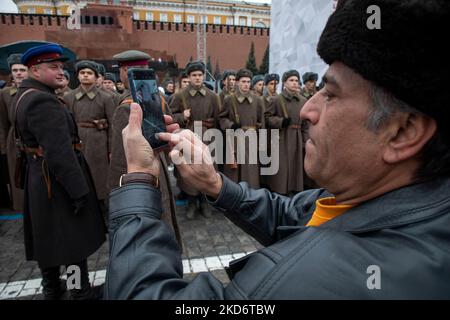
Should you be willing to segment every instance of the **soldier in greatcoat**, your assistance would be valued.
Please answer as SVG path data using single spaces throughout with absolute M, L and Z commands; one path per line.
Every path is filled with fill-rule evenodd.
M 234 94 L 236 86 L 236 72 L 233 70 L 225 70 L 223 76 L 223 86 L 222 90 L 219 95 L 223 107 L 223 104 L 225 97 L 231 94 Z
M 77 126 L 70 112 L 56 96 L 55 90 L 63 85 L 63 61 L 68 60 L 62 56 L 62 48 L 56 44 L 46 44 L 29 49 L 22 57 L 22 63 L 28 67 L 30 78 L 23 81 L 13 102 L 17 130 L 21 143 L 21 149 L 26 155 L 26 168 L 21 172 L 24 176 L 25 204 L 24 209 L 24 230 L 26 254 L 27 260 L 36 260 L 41 271 L 44 299 L 60 299 L 67 288 L 60 278 L 60 266 L 66 266 L 69 276 L 77 277 L 70 291 L 72 299 L 91 299 L 96 298 L 89 282 L 87 262 L 87 257 L 94 253 L 105 240 L 105 227 L 87 164 L 80 150 L 80 141 L 77 131 Z
M 264 86 L 263 94 L 265 107 L 267 110 L 268 104 L 269 104 L 272 97 L 276 97 L 278 95 L 277 88 L 280 78 L 278 74 L 272 73 L 270 74 L 265 75 L 264 79 L 264 83 L 265 87 Z
M 235 94 L 226 97 L 224 103 L 223 107 L 219 115 L 221 129 L 225 131 L 228 129 L 236 130 L 241 129 L 245 132 L 250 131 L 254 131 L 254 135 L 258 136 L 258 130 L 265 127 L 264 118 L 264 110 L 263 101 L 252 93 L 250 89 L 251 80 L 253 76 L 250 70 L 242 69 L 236 73 L 237 87 Z M 232 158 L 234 163 L 225 163 L 224 168 L 224 174 L 235 182 L 245 181 L 253 188 L 260 188 L 260 179 L 258 152 L 258 143 L 250 145 L 247 141 L 244 143 L 238 143 L 239 139 L 235 139 L 234 148 L 231 148 L 229 137 L 226 138 L 227 153 L 234 153 L 231 157 L 228 154 L 228 159 Z M 245 163 L 238 163 L 239 156 L 245 154 Z M 252 157 L 257 161 L 250 161 Z
M 95 84 L 98 76 L 98 72 L 94 63 L 88 60 L 84 60 L 79 62 L 75 65 L 76 73 L 80 82 L 79 87 L 65 95 L 64 98 L 70 111 L 72 112 L 77 123 L 80 137 L 83 142 L 83 153 L 91 170 L 93 176 L 98 198 L 99 200 L 104 201 L 107 197 L 108 193 L 107 182 L 107 176 L 111 146 L 111 126 L 116 106 L 112 96 L 97 88 Z
M 279 169 L 276 175 L 268 176 L 270 190 L 285 195 L 302 191 L 303 187 L 303 131 L 302 122 L 299 117 L 300 111 L 307 99 L 299 94 L 299 83 L 300 75 L 296 70 L 292 70 L 285 73 L 282 78 L 284 86 L 283 92 L 271 100 L 265 114 L 267 129 L 279 129 L 279 141 L 274 142 L 279 144 L 279 152 L 278 156 L 279 162 Z
M 190 83 L 188 87 L 176 94 L 171 102 L 170 107 L 173 114 L 173 118 L 175 122 L 179 123 L 181 128 L 186 128 L 193 131 L 195 121 L 199 124 L 202 129 L 202 133 L 211 128 L 216 128 L 218 125 L 218 114 L 221 104 L 219 96 L 207 88 L 203 82 L 205 74 L 205 65 L 201 62 L 191 62 L 186 67 L 185 71 L 189 77 Z M 211 217 L 211 210 L 204 196 L 196 190 L 186 187 L 180 177 L 177 181 L 179 186 L 184 192 L 188 194 L 188 208 L 187 215 L 188 219 L 193 219 L 199 207 L 203 216 L 207 217 Z
M 264 108 L 266 111 L 272 98 L 276 97 L 278 95 L 277 91 L 277 87 L 280 79 L 279 75 L 274 73 L 269 73 L 271 74 L 266 74 L 264 78 L 264 82 L 263 97 Z M 268 188 L 269 186 L 269 176 L 265 175 L 260 175 L 261 186 Z M 267 146 L 267 151 L 269 156 L 271 153 L 271 135 L 269 130 L 266 135 Z M 269 165 L 261 165 L 261 167 L 266 167 Z
M 127 168 L 125 155 L 123 147 L 122 130 L 127 126 L 130 112 L 130 105 L 133 101 L 131 94 L 129 90 L 128 69 L 132 67 L 143 69 L 147 69 L 150 56 L 144 52 L 134 50 L 130 50 L 116 54 L 113 58 L 118 61 L 120 69 L 120 76 L 121 82 L 125 84 L 127 94 L 123 96 L 124 99 L 116 109 L 112 125 L 111 163 L 108 172 L 108 190 L 110 191 L 119 186 L 120 176 L 127 173 Z M 169 173 L 167 167 L 167 158 L 165 152 L 159 152 L 158 156 L 160 160 L 160 169 L 159 182 L 162 199 L 163 212 L 161 218 L 164 221 L 171 227 L 179 241 L 180 248 L 182 245 L 181 238 L 176 216 L 176 208 L 169 177 Z M 170 115 L 170 111 L 166 102 L 161 100 L 164 113 Z
M 115 74 L 107 72 L 104 77 L 102 88 L 105 92 L 110 94 L 112 96 L 116 106 L 117 107 L 123 99 L 122 94 L 119 94 L 116 90 L 115 82 L 116 84 L 116 78 Z
M 27 67 L 21 63 L 22 54 L 13 54 L 8 57 L 8 64 L 10 68 L 13 81 L 12 86 L 3 88 L 0 92 L 0 115 L 1 119 L 0 124 L 0 144 L 1 153 L 7 155 L 7 163 L 3 155 L 2 172 L 7 165 L 9 176 L 9 183 L 14 210 L 19 211 L 23 211 L 23 192 L 20 188 L 16 187 L 15 180 L 16 154 L 17 155 L 16 139 L 14 131 L 14 114 L 12 106 L 12 101 L 16 96 L 18 89 L 24 79 L 28 78 Z M 6 176 L 6 172 L 2 173 Z
M 301 94 L 307 99 L 310 99 L 313 95 L 317 93 L 317 86 L 318 74 L 316 73 L 311 72 L 307 72 L 302 76 L 304 86 L 301 90 Z
M 71 91 L 72 90 L 69 86 L 70 80 L 70 75 L 68 71 L 66 70 L 64 70 L 64 86 L 61 88 L 55 90 L 55 91 L 58 96 L 58 97 L 63 98 L 65 94 Z
M 264 76 L 262 75 L 257 75 L 252 78 L 251 89 L 254 95 L 258 97 L 263 97 L 264 81 Z

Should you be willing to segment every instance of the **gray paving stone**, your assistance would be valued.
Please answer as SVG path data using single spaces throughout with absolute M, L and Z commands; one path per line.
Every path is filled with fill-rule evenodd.
M 220 212 L 214 210 L 211 218 L 207 219 L 200 215 L 196 216 L 194 220 L 186 220 L 186 205 L 177 206 L 177 216 L 183 241 L 183 259 L 193 259 L 217 256 L 230 255 L 234 253 L 244 253 L 263 247 L 231 222 Z M 23 241 L 23 220 L 0 220 L 0 284 L 15 281 L 23 281 L 41 278 L 37 263 L 33 261 L 25 261 L 25 255 Z M 109 256 L 109 244 L 107 240 L 97 252 L 88 258 L 89 271 L 103 270 L 107 268 Z M 228 276 L 224 270 L 213 270 L 212 273 L 221 281 L 225 283 L 229 282 Z M 42 294 L 38 293 L 31 296 L 16 298 L 22 300 L 42 300 Z M 184 275 L 184 279 L 192 279 L 197 274 L 193 273 Z M 16 214 L 1 209 L 0 214 Z

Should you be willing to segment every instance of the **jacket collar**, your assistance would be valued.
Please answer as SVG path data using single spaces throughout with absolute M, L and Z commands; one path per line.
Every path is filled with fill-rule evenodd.
M 93 100 L 97 94 L 97 90 L 98 90 L 95 85 L 94 85 L 91 90 L 87 91 L 86 91 L 80 86 L 76 89 L 76 93 L 75 96 L 76 100 L 80 100 L 85 94 L 90 100 Z
M 242 104 L 246 99 L 251 105 L 253 102 L 254 97 L 250 90 L 247 94 L 242 93 L 239 88 L 236 88 L 236 90 L 235 95 L 239 103 Z
M 41 91 L 47 92 L 51 94 L 56 95 L 55 91 L 56 90 L 32 78 L 28 78 L 28 79 L 23 80 L 20 86 L 20 89 L 24 89 L 24 90 L 32 88 L 37 89 Z
M 284 89 L 282 93 L 283 97 L 289 101 L 293 101 L 291 100 L 296 99 L 298 102 L 300 99 L 299 94 L 295 93 L 295 94 L 290 93 L 288 90 Z
M 10 86 L 9 92 L 10 96 L 14 96 L 16 94 L 18 90 L 16 86 L 12 86 L 11 88 Z
M 267 92 L 265 92 L 264 97 L 264 99 L 268 102 L 270 102 L 273 96 L 272 96 Z
M 450 214 L 450 199 L 449 195 L 450 185 L 450 178 L 442 178 L 411 185 L 392 191 L 381 196 L 363 203 L 355 207 L 338 217 L 324 224 L 324 227 L 355 233 L 361 233 L 406 225 L 444 214 Z
M 188 91 L 191 96 L 193 97 L 197 95 L 199 92 L 202 96 L 206 96 L 206 90 L 203 86 L 199 89 L 194 88 L 192 85 L 189 85 L 187 88 Z

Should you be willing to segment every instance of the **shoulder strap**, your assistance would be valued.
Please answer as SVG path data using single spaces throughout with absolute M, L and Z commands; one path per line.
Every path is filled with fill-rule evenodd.
M 238 124 L 240 124 L 240 119 L 238 111 L 237 103 L 237 99 L 235 95 L 234 95 L 231 97 L 233 109 L 235 116 L 237 125 Z
M 279 97 L 280 97 L 280 101 L 283 114 L 284 118 L 289 118 L 289 116 L 287 112 L 286 103 L 284 98 L 282 94 L 280 94 Z
M 189 109 L 187 105 L 186 97 L 185 93 L 188 91 L 184 90 L 183 90 L 180 95 L 181 95 L 181 96 L 183 111 Z
M 166 112 L 166 103 L 165 96 L 162 94 L 160 94 L 161 100 L 162 110 L 164 115 Z
M 215 95 L 217 99 L 218 109 L 219 113 L 222 109 L 222 103 L 221 99 L 219 95 L 215 94 Z
M 34 91 L 38 91 L 38 89 L 31 88 L 27 90 L 19 97 L 18 98 L 14 108 L 14 126 L 15 138 L 18 139 L 18 137 L 21 141 L 20 131 L 18 130 L 17 121 L 17 115 L 19 104 L 23 98 L 24 97 L 28 94 Z

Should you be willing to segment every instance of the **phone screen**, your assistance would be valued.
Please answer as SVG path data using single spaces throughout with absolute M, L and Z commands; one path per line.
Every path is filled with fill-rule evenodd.
M 143 111 L 142 132 L 144 136 L 154 150 L 160 149 L 167 146 L 167 142 L 156 140 L 155 133 L 166 132 L 166 127 L 161 103 L 162 103 L 157 84 L 155 74 L 153 69 L 128 69 L 128 75 L 131 93 L 134 101 L 140 105 Z

